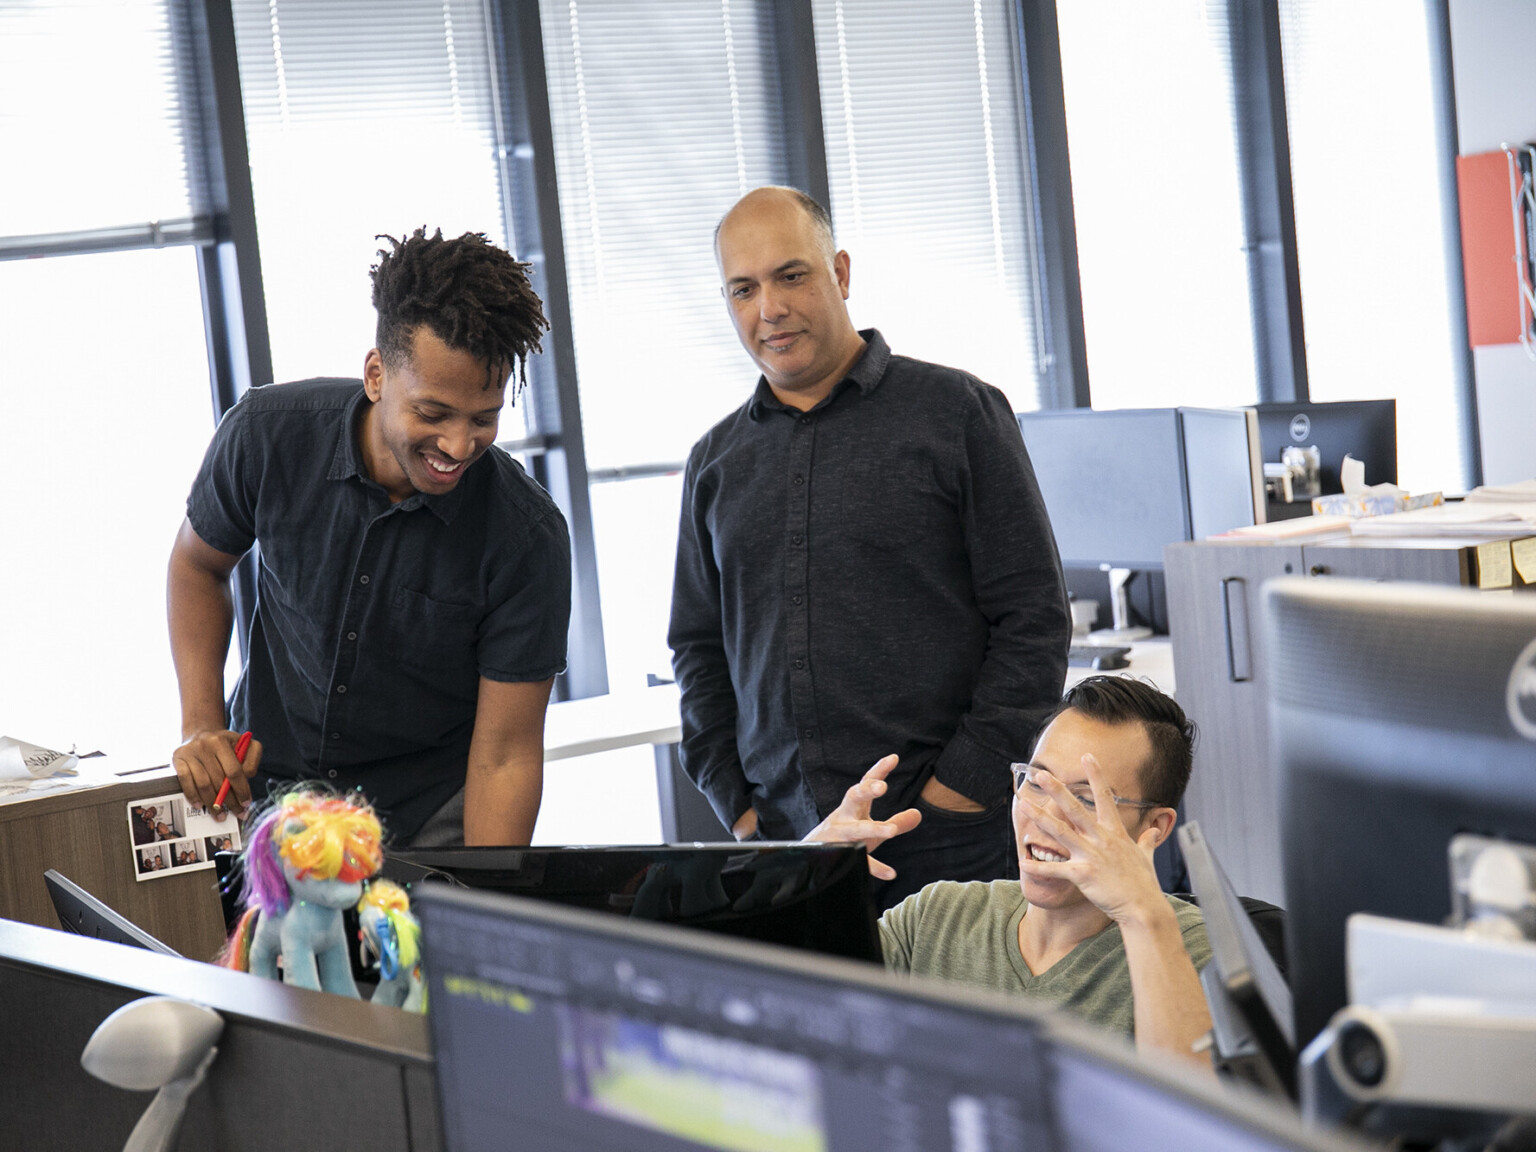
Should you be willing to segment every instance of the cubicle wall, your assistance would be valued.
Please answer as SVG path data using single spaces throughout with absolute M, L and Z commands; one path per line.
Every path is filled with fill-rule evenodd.
M 425 1020 L 421 1016 L 301 989 L 206 965 L 0 919 L 0 1148 L 38 1151 L 121 1148 L 153 1094 L 123 1091 L 94 1079 L 80 1067 L 80 1054 L 97 1025 L 116 1008 L 146 995 L 170 995 L 219 1011 L 226 1024 L 208 1078 L 191 1099 L 178 1149 L 247 1152 L 314 1148 L 367 1149 L 371 1152 L 438 1152 L 440 1141 L 433 1065 Z

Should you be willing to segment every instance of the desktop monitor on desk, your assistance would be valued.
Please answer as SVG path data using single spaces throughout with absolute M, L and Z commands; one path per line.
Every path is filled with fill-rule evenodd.
M 1304 1047 L 1346 1003 L 1345 921 L 1358 911 L 1433 925 L 1446 919 L 1453 907 L 1447 851 L 1451 838 L 1461 832 L 1536 844 L 1536 597 L 1425 586 L 1328 579 L 1281 578 L 1265 587 L 1269 698 L 1279 786 L 1290 980 L 1295 1002 L 1297 1046 Z
M 1366 484 L 1397 483 L 1396 404 L 1390 399 L 1373 401 L 1269 403 L 1252 406 L 1257 416 L 1263 463 L 1280 463 L 1285 448 L 1315 446 L 1319 453 L 1321 495 L 1342 493 L 1340 467 L 1346 454 L 1364 463 Z M 1305 499 L 1288 508 L 1281 502 L 1270 502 L 1267 507 L 1270 518 L 1311 514 L 1310 499 Z
M 1052 525 L 1070 590 L 1079 598 L 1110 602 L 1110 585 L 1100 569 L 1115 568 L 1156 575 L 1142 581 L 1142 596 L 1128 589 L 1143 619 L 1156 631 L 1166 632 L 1166 603 L 1154 590 L 1160 587 L 1164 549 L 1168 544 L 1201 538 L 1264 520 L 1263 479 L 1256 415 L 1249 409 L 1168 408 L 1111 410 L 1061 409 L 1019 414 L 1019 423 Z
M 854 844 L 752 842 L 743 843 L 598 847 L 458 848 L 387 852 L 382 874 L 405 886 L 431 879 L 464 888 L 487 890 L 798 948 L 817 953 L 880 963 L 881 955 L 865 848 Z
M 445 1152 L 483 1152 L 512 1144 L 554 1152 L 697 1152 L 698 1148 L 759 1152 L 884 1152 L 895 1147 L 1000 1152 L 1105 1152 L 1130 1147 L 1178 1148 L 1183 1152 L 1266 1152 L 1345 1149 L 1335 1137 L 1304 1131 L 1296 1117 L 1140 1060 L 1116 1037 L 1103 1037 L 1028 1000 L 892 975 L 872 967 L 512 897 L 425 884 L 419 904 Z

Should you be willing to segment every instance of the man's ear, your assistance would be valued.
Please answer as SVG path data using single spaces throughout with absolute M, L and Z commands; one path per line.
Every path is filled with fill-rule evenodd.
M 363 379 L 368 399 L 375 403 L 380 399 L 384 374 L 384 366 L 381 352 L 376 348 L 372 348 L 365 357 Z
M 834 276 L 839 286 L 842 298 L 846 300 L 849 296 L 851 261 L 849 254 L 844 250 L 840 250 L 834 255 L 833 266 Z
M 1172 808 L 1162 807 L 1149 811 L 1149 825 L 1158 829 L 1158 837 L 1155 846 L 1161 846 L 1172 834 L 1177 818 L 1176 810 Z

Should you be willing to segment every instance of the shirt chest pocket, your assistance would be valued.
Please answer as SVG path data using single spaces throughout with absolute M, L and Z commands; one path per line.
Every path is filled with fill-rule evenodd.
M 896 550 L 927 538 L 943 523 L 949 504 L 939 487 L 930 462 L 922 456 L 896 453 L 878 459 L 854 461 L 844 473 L 837 516 L 848 536 L 882 550 Z
M 439 670 L 474 671 L 477 667 L 477 639 L 480 611 L 477 607 L 436 600 L 410 588 L 398 587 L 394 593 L 387 618 L 383 623 L 383 646 L 403 664 Z

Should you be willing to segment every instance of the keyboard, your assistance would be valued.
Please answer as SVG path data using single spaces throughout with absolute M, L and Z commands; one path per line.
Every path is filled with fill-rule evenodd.
M 1130 664 L 1127 658 L 1130 647 L 1100 645 L 1072 644 L 1069 649 L 1069 666 L 1091 668 L 1098 671 L 1108 671 L 1125 668 Z

